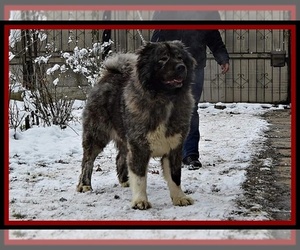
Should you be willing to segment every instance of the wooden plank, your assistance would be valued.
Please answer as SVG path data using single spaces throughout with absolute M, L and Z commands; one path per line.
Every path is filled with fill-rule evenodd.
M 257 60 L 249 60 L 249 82 L 248 87 L 249 97 L 248 101 L 251 102 L 257 102 Z

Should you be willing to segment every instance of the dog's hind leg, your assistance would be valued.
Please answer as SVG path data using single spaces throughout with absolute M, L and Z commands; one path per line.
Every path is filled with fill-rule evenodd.
M 116 145 L 119 151 L 117 156 L 116 159 L 117 173 L 120 184 L 124 187 L 129 187 L 128 175 L 127 160 L 126 161 L 127 156 L 127 152 L 128 152 L 126 144 L 120 141 L 117 141 Z
M 131 206 L 135 209 L 145 210 L 151 208 L 151 204 L 148 200 L 147 195 L 147 170 L 148 164 L 150 157 L 150 151 L 146 153 L 145 147 L 141 147 L 140 145 L 130 145 L 129 150 L 127 155 L 127 159 L 130 185 L 132 192 L 132 201 Z
M 101 143 L 95 141 L 94 138 L 88 136 L 84 136 L 84 138 L 90 138 L 88 139 L 84 139 L 82 144 L 83 148 L 82 170 L 79 179 L 79 183 L 77 186 L 77 191 L 80 192 L 84 192 L 91 191 L 92 189 L 91 182 L 91 178 L 95 159 L 99 153 L 103 151 L 103 148 L 107 145 L 108 139 L 104 140 L 101 140 Z
M 162 159 L 162 164 L 164 177 L 167 182 L 169 188 L 170 194 L 172 201 L 175 206 L 184 206 L 191 205 L 194 203 L 193 199 L 186 195 L 184 193 L 181 188 L 181 154 L 181 150 L 177 149 L 176 150 L 172 150 L 169 155 L 170 156 L 164 156 Z

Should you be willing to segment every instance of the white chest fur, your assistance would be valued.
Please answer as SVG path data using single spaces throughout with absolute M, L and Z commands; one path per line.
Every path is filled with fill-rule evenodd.
M 147 134 L 147 139 L 150 145 L 151 155 L 153 157 L 160 157 L 166 154 L 168 154 L 170 150 L 174 149 L 180 144 L 182 140 L 182 136 L 180 134 L 176 134 L 172 136 L 166 136 L 166 129 L 167 131 L 165 124 L 162 124 L 158 126 L 156 130 Z

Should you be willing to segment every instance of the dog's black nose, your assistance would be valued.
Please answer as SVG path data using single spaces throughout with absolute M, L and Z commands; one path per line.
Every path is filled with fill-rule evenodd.
M 175 67 L 176 72 L 180 73 L 184 71 L 185 71 L 186 67 L 184 64 L 180 64 L 176 65 L 176 69 Z

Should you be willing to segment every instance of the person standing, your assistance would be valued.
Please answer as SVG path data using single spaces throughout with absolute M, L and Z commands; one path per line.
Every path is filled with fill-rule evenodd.
M 170 30 L 162 29 L 160 30 L 154 30 L 150 41 L 153 42 L 165 41 L 180 40 L 183 42 L 197 62 L 195 73 L 194 81 L 192 85 L 192 91 L 195 102 L 192 114 L 189 133 L 183 145 L 183 165 L 187 167 L 190 170 L 195 170 L 203 167 L 198 157 L 200 157 L 199 150 L 200 133 L 199 128 L 199 123 L 198 104 L 202 93 L 204 81 L 204 69 L 206 66 L 207 57 L 206 52 L 207 47 L 209 48 L 218 64 L 220 65 L 222 74 L 225 74 L 229 69 L 229 55 L 225 45 L 221 37 L 219 30 L 192 30 L 188 29 L 182 30 Z M 184 12 L 172 11 L 155 11 L 152 20 L 219 20 L 221 19 L 218 11 L 188 11 Z

